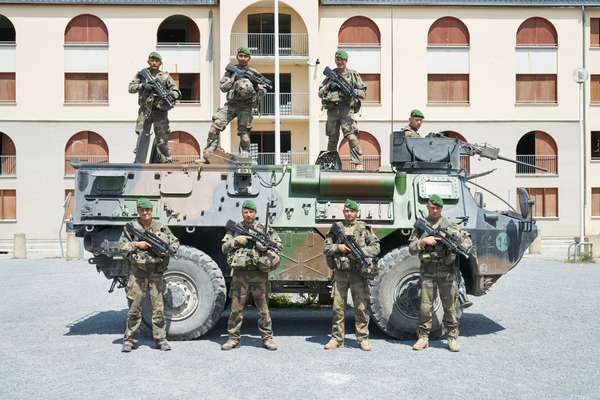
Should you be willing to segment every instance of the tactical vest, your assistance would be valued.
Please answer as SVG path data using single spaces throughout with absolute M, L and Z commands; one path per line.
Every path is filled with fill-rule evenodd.
M 450 266 L 454 264 L 456 260 L 456 256 L 453 252 L 449 251 L 447 247 L 439 242 L 434 246 L 427 245 L 424 249 L 419 252 L 419 258 L 422 263 L 427 264 Z M 432 226 L 444 229 L 452 236 L 460 237 L 460 231 L 443 216 L 440 221 Z M 425 233 L 421 233 L 420 240 L 427 236 Z
M 162 257 L 157 257 L 149 250 L 137 249 L 128 254 L 128 260 L 131 266 L 147 272 L 153 272 L 162 273 L 167 270 L 170 258 L 169 255 Z M 146 229 L 137 221 L 133 222 L 135 228 L 139 230 L 145 230 L 151 232 L 166 242 L 170 241 L 169 235 L 162 224 L 155 221 L 153 221 L 150 227 Z
M 361 271 L 361 267 L 359 263 L 345 255 L 340 254 L 332 257 L 327 256 L 327 262 L 329 267 L 335 270 L 343 270 Z M 367 246 L 366 239 L 368 234 L 367 227 L 363 221 L 356 221 L 352 228 L 353 229 L 352 236 L 361 249 Z M 346 227 L 343 222 L 338 222 L 334 223 L 340 228 L 342 232 L 346 232 Z
M 353 98 L 344 96 L 340 90 L 330 90 L 322 99 L 322 104 L 323 108 L 327 110 L 334 109 L 340 106 L 344 106 L 351 107 L 355 113 L 359 111 L 360 105 Z M 351 69 L 346 69 L 346 74 L 342 75 L 342 79 L 346 80 L 352 88 L 356 88 L 358 80 L 358 73 Z

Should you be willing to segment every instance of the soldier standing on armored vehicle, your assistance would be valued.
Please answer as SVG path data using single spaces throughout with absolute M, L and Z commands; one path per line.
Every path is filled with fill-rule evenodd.
M 233 119 L 237 117 L 238 127 L 237 133 L 240 139 L 240 143 L 239 147 L 241 151 L 249 151 L 250 143 L 250 133 L 252 126 L 252 108 L 256 105 L 258 98 L 266 93 L 266 88 L 259 84 L 255 85 L 247 78 L 239 76 L 227 70 L 220 81 L 220 90 L 226 94 L 227 101 L 224 106 L 218 109 L 212 118 L 213 122 L 210 128 L 208 135 L 207 145 L 204 151 L 206 156 L 212 154 L 219 146 L 220 134 Z M 249 48 L 245 47 L 240 47 L 237 52 L 237 67 L 241 70 L 249 70 L 258 76 L 263 77 L 260 73 L 254 69 L 249 67 L 249 63 L 251 58 L 251 52 Z
M 404 127 L 402 129 L 406 137 L 416 138 L 420 138 L 422 136 L 417 132 L 421 126 L 424 116 L 420 110 L 415 109 L 411 111 L 409 119 L 409 123 Z
M 268 273 L 278 267 L 280 259 L 276 252 L 251 237 L 228 230 L 222 241 L 222 249 L 232 270 L 231 292 L 231 311 L 227 326 L 229 338 L 222 346 L 222 350 L 230 350 L 240 346 L 240 335 L 243 319 L 243 311 L 249 296 L 252 295 L 258 314 L 258 326 L 263 342 L 263 347 L 269 350 L 277 350 L 278 346 L 273 340 L 272 323 L 268 306 L 268 300 L 269 286 Z M 277 248 L 281 248 L 281 240 L 276 232 L 270 226 L 266 231 L 264 226 L 256 221 L 256 204 L 250 200 L 245 200 L 242 205 L 242 214 L 243 220 L 238 224 L 241 229 L 264 233 L 270 241 L 274 243 Z
M 366 88 L 358 72 L 346 67 L 348 59 L 348 55 L 346 51 L 341 49 L 335 52 L 335 61 L 337 68 L 333 71 L 348 83 L 354 92 L 355 98 L 343 94 L 339 86 L 328 77 L 320 85 L 318 94 L 322 101 L 322 105 L 327 111 L 326 134 L 328 137 L 327 151 L 337 151 L 340 127 L 343 135 L 347 139 L 349 144 L 352 164 L 358 169 L 363 169 L 363 158 L 357 135 L 358 129 L 354 114 L 358 112 L 360 108 L 360 101 L 366 97 Z
M 159 163 L 168 163 L 172 161 L 168 145 L 168 138 L 170 133 L 168 115 L 168 110 L 173 106 L 168 104 L 164 99 L 160 98 L 157 92 L 156 83 L 161 85 L 167 90 L 174 105 L 174 101 L 181 98 L 181 93 L 172 77 L 165 71 L 161 71 L 162 59 L 161 55 L 157 52 L 151 52 L 148 57 L 148 63 L 149 67 L 146 69 L 157 83 L 145 81 L 141 75 L 142 70 L 136 74 L 134 78 L 129 84 L 128 89 L 129 93 L 138 93 L 138 100 L 139 108 L 135 131 L 138 136 L 138 143 L 135 153 L 142 151 L 140 144 L 140 135 L 149 133 L 152 125 L 154 125 L 154 131 L 156 138 L 156 149 Z M 145 159 L 146 154 L 140 155 L 136 154 L 136 160 Z
M 123 341 L 122 352 L 130 352 L 138 341 L 140 324 L 142 320 L 141 305 L 146 293 L 149 292 L 152 306 L 152 334 L 158 348 L 164 351 L 172 350 L 166 338 L 163 294 L 165 289 L 163 274 L 167 269 L 169 262 L 169 257 L 166 253 L 158 256 L 151 251 L 150 243 L 143 241 L 136 241 L 125 226 L 119 240 L 119 248 L 124 258 L 129 263 L 129 276 L 127 284 L 127 294 L 129 306 L 127 325 Z M 140 198 L 137 202 L 137 208 L 138 220 L 132 223 L 134 230 L 149 232 L 155 235 L 170 246 L 172 250 L 176 251 L 180 243 L 167 226 L 153 220 L 152 211 L 153 205 L 148 199 Z
M 344 345 L 345 331 L 345 313 L 348 292 L 350 288 L 354 305 L 356 337 L 361 349 L 365 351 L 371 351 L 368 339 L 369 310 L 368 312 L 369 295 L 368 280 L 376 274 L 376 265 L 372 262 L 367 270 L 361 267 L 357 259 L 351 253 L 347 245 L 339 243 L 334 239 L 333 230 L 339 228 L 344 235 L 352 237 L 364 255 L 371 259 L 379 254 L 380 250 L 379 240 L 370 227 L 363 222 L 357 220 L 359 208 L 355 200 L 347 199 L 343 207 L 344 221 L 334 223 L 325 240 L 324 251 L 330 266 L 334 269 L 333 292 L 333 315 L 331 340 L 323 347 L 327 350 L 339 348 Z
M 460 351 L 457 339 L 459 332 L 459 322 L 456 307 L 456 301 L 459 282 L 458 260 L 456 254 L 449 251 L 447 247 L 441 244 L 435 236 L 427 236 L 427 234 L 414 231 L 409 240 L 409 251 L 412 256 L 418 254 L 421 264 L 420 270 L 421 278 L 421 301 L 418 328 L 418 340 L 413 346 L 413 350 L 422 350 L 428 347 L 428 339 L 432 324 L 432 309 L 439 290 L 440 297 L 444 312 L 443 322 L 447 331 L 448 343 L 448 349 L 453 352 Z M 432 227 L 445 230 L 449 235 L 460 240 L 462 246 L 466 249 L 470 249 L 472 244 L 469 234 L 456 224 L 451 222 L 441 215 L 444 204 L 441 197 L 434 194 L 430 198 L 427 204 L 428 216 L 425 222 Z

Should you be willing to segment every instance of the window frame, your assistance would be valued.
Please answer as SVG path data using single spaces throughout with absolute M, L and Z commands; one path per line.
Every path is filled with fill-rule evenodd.
M 427 73 L 427 104 L 430 105 L 437 106 L 441 105 L 448 106 L 454 106 L 452 105 L 461 106 L 470 105 L 470 74 L 438 73 Z M 466 77 L 466 91 L 467 93 L 466 100 L 453 101 L 449 100 L 450 94 L 450 89 L 449 85 L 451 81 L 448 78 L 448 77 L 452 76 L 462 76 Z M 432 81 L 429 78 L 433 76 L 443 76 L 447 77 L 443 82 L 448 86 L 446 90 L 446 96 L 447 100 L 432 100 L 431 97 L 430 85 Z
M 515 105 L 558 105 L 558 73 L 554 74 L 515 74 Z M 530 77 L 543 76 L 550 76 L 554 77 L 554 101 L 548 101 L 526 100 L 519 100 L 518 91 L 518 87 L 519 77 L 524 77 L 526 76 Z M 537 87 L 536 91 L 540 89 Z
M 6 188 L 4 189 L 0 189 L 0 222 L 16 222 L 18 214 L 17 213 L 17 190 L 15 189 Z M 5 199 L 5 192 L 14 192 L 14 203 L 15 201 L 14 210 L 14 217 L 12 218 L 5 218 L 4 212 L 5 204 L 4 205 Z

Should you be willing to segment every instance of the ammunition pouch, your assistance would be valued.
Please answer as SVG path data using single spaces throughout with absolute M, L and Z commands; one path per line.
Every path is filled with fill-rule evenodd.
M 261 271 L 267 273 L 277 269 L 280 264 L 280 256 L 275 253 L 271 251 L 267 251 L 258 258 L 257 268 Z
M 258 270 L 259 259 L 260 257 L 257 250 L 253 248 L 240 248 L 236 250 L 229 253 L 227 259 L 228 263 L 232 269 L 239 270 L 246 270 L 250 271 L 254 270 Z

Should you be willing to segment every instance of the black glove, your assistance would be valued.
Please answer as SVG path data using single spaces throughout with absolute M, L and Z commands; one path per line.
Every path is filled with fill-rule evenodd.
M 329 85 L 329 89 L 330 91 L 334 91 L 339 90 L 339 88 L 338 84 L 334 82 L 330 82 Z

